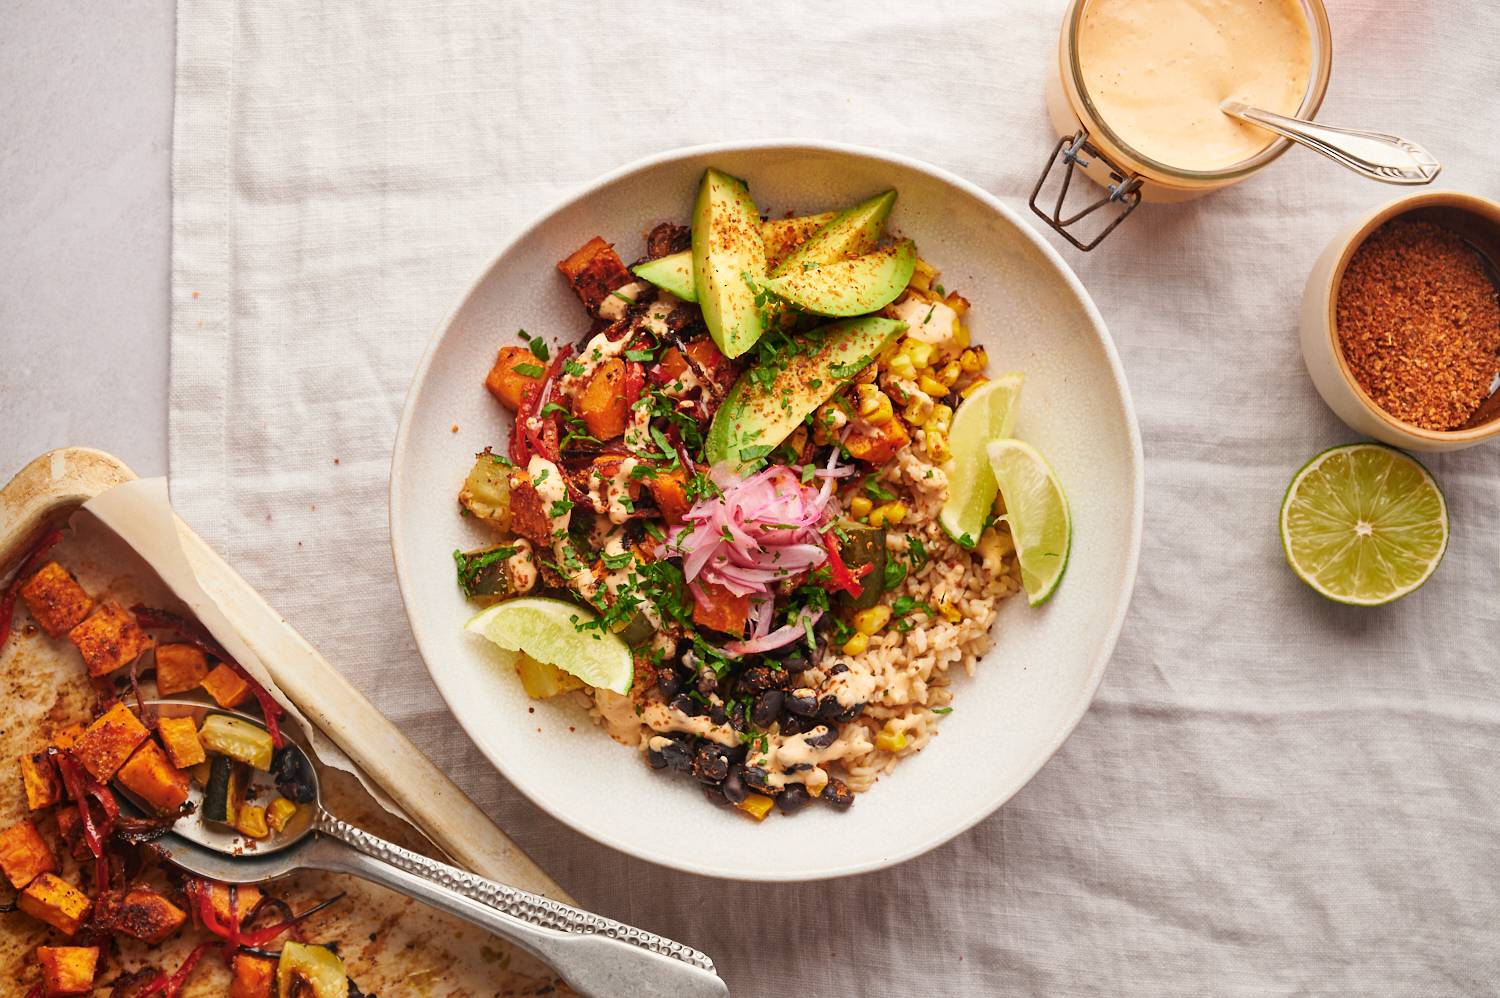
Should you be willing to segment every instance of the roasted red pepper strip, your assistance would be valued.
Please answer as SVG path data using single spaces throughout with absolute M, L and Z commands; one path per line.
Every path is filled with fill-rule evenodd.
M 10 583 L 0 598 L 0 651 L 5 647 L 12 629 L 14 606 L 23 583 L 43 565 L 47 553 L 64 537 L 63 530 L 53 529 L 43 536 L 28 554 Z
M 623 387 L 623 392 L 627 405 L 627 409 L 633 409 L 636 403 L 640 398 L 645 386 L 645 370 L 642 364 L 631 360 L 626 366 Z
M 190 953 L 172 976 L 168 978 L 164 972 L 160 972 L 144 989 L 137 992 L 134 998 L 141 998 L 160 993 L 166 998 L 178 998 L 191 973 L 211 944 L 205 942 L 198 945 Z
M 831 531 L 821 534 L 824 546 L 828 554 L 827 564 L 830 571 L 830 581 L 825 588 L 831 593 L 846 591 L 856 600 L 861 594 L 864 586 L 858 580 L 874 569 L 872 564 L 862 565 L 859 570 L 852 572 L 843 560 Z
M 285 711 L 261 684 L 225 652 L 207 631 L 195 622 L 170 612 L 137 604 L 132 609 L 138 624 L 144 628 L 173 630 L 182 639 L 227 665 L 249 686 L 260 706 L 274 746 L 280 749 L 285 743 L 279 722 Z
M 317 904 L 305 911 L 275 924 L 258 929 L 239 932 L 240 946 L 260 947 L 283 933 L 291 930 L 301 922 L 344 898 L 345 894 L 341 892 Z

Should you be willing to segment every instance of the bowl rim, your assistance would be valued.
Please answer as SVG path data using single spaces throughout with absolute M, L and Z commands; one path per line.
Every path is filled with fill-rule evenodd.
M 933 850 L 985 820 L 1028 784 L 1076 729 L 1094 699 L 1115 649 L 1133 597 L 1143 536 L 1145 480 L 1143 447 L 1138 418 L 1118 351 L 1094 301 L 1064 257 L 1015 211 L 984 189 L 940 167 L 912 157 L 849 143 L 791 138 L 720 142 L 678 147 L 639 158 L 589 180 L 550 203 L 497 249 L 435 328 L 409 382 L 392 448 L 387 524 L 398 587 L 415 646 L 445 706 L 486 761 L 535 806 L 574 831 L 602 845 L 663 868 L 719 879 L 753 882 L 800 882 L 840 878 L 895 866 Z M 572 824 L 549 800 L 537 795 L 471 733 L 427 655 L 413 606 L 420 597 L 405 569 L 406 555 L 396 524 L 404 518 L 405 467 L 402 458 L 413 432 L 415 400 L 454 322 L 505 255 L 566 208 L 595 195 L 602 188 L 631 174 L 681 160 L 711 155 L 751 152 L 844 155 L 876 160 L 918 172 L 969 195 L 1008 221 L 1050 264 L 1080 305 L 1102 348 L 1113 381 L 1118 385 L 1127 430 L 1130 510 L 1123 586 L 1081 691 L 1063 714 L 1065 719 L 1012 789 L 981 800 L 964 820 L 903 848 L 861 861 L 827 865 L 816 870 L 775 871 L 732 869 L 610 840 L 601 832 Z
M 1342 278 L 1354 254 L 1376 230 L 1387 222 L 1413 211 L 1435 207 L 1454 208 L 1482 218 L 1500 231 L 1500 203 L 1480 195 L 1450 190 L 1415 192 L 1396 198 L 1370 210 L 1343 241 L 1343 246 L 1320 289 L 1325 303 L 1324 325 L 1329 347 L 1341 379 L 1365 410 L 1392 432 L 1422 444 L 1450 445 L 1478 443 L 1500 435 L 1500 414 L 1481 425 L 1457 430 L 1432 430 L 1400 419 L 1386 411 L 1368 394 L 1355 377 L 1339 340 L 1336 311 Z

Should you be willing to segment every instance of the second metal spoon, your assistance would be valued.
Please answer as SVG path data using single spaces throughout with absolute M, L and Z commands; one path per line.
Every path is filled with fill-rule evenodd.
M 1386 133 L 1340 128 L 1278 114 L 1232 100 L 1224 100 L 1219 107 L 1225 114 L 1276 133 L 1316 151 L 1355 172 L 1381 182 L 1400 185 L 1426 185 L 1440 173 L 1441 164 L 1419 144 Z

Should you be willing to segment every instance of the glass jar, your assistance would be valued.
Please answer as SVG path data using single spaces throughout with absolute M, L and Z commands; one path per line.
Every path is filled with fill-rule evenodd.
M 1032 209 L 1079 250 L 1090 251 L 1143 201 L 1176 202 L 1193 199 L 1243 180 L 1271 163 L 1292 145 L 1281 136 L 1252 156 L 1221 170 L 1189 170 L 1165 164 L 1135 149 L 1111 128 L 1088 93 L 1079 56 L 1079 35 L 1085 12 L 1098 0 L 1071 0 L 1064 17 L 1059 46 L 1059 72 L 1047 82 L 1047 106 L 1059 140 L 1030 198 Z M 1314 118 L 1324 98 L 1331 72 L 1331 33 L 1323 0 L 1298 0 L 1307 20 L 1311 49 L 1308 85 L 1295 117 Z M 1075 170 L 1106 190 L 1103 196 L 1068 215 L 1064 204 Z M 1087 242 L 1068 230 L 1076 223 L 1111 205 L 1117 206 L 1110 221 Z M 1058 195 L 1052 206 L 1038 203 L 1049 176 L 1060 162 L 1063 172 Z

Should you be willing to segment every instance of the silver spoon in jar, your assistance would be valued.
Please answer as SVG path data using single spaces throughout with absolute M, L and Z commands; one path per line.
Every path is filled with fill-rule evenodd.
M 302 803 L 286 827 L 264 839 L 249 839 L 231 827 L 204 820 L 203 788 L 190 787 L 192 813 L 175 821 L 169 834 L 151 843 L 166 860 L 193 874 L 228 883 L 260 883 L 304 869 L 349 873 L 423 902 L 513 942 L 554 968 L 581 995 L 595 996 L 631 995 L 646 998 L 724 998 L 729 992 L 708 956 L 674 941 L 526 891 L 493 882 L 383 840 L 332 815 L 321 804 L 316 770 L 307 752 L 283 724 L 284 745 L 275 768 L 284 781 L 291 775 Z M 198 727 L 208 715 L 229 715 L 266 730 L 260 718 L 193 700 L 146 700 L 163 717 L 190 717 Z M 250 786 L 259 798 L 270 798 L 278 784 L 270 772 L 253 770 Z M 116 783 L 117 792 L 144 815 L 153 813 L 149 805 Z
M 1278 114 L 1233 100 L 1226 100 L 1220 103 L 1220 110 L 1230 116 L 1276 133 L 1313 150 L 1370 179 L 1396 185 L 1426 185 L 1440 173 L 1441 164 L 1419 144 L 1386 133 L 1340 128 Z

